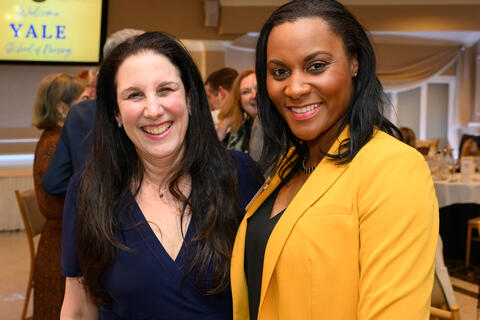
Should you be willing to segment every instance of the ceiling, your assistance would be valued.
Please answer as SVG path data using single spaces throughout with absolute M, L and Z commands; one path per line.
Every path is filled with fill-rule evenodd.
M 398 42 L 415 44 L 424 41 L 421 39 L 429 39 L 426 44 L 460 44 L 469 47 L 480 40 L 480 0 L 339 0 L 342 4 L 346 5 L 365 27 L 370 30 L 376 41 L 391 41 L 394 37 Z M 218 0 L 221 11 L 218 32 L 222 34 L 247 34 L 247 32 L 258 31 L 265 18 L 277 7 L 289 1 L 287 0 Z M 238 39 L 239 46 L 244 46 L 245 36 Z M 256 21 L 253 11 L 262 17 Z M 249 47 L 248 43 L 245 47 Z
M 413 31 L 409 32 L 381 31 L 374 31 L 372 33 L 377 41 L 384 42 L 388 42 L 391 36 L 396 36 L 396 43 L 415 44 L 425 44 L 425 39 L 429 40 L 428 44 L 446 44 L 451 43 L 452 45 L 460 43 L 465 46 L 468 47 L 472 46 L 480 40 L 480 31 Z

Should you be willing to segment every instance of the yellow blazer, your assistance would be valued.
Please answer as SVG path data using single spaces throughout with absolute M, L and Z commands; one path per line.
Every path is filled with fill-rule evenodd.
M 270 236 L 265 252 L 258 320 L 278 319 L 319 319 L 336 320 L 367 319 L 404 320 L 429 319 L 430 296 L 433 284 L 435 253 L 438 235 L 438 206 L 429 169 L 420 153 L 383 132 L 377 131 L 372 139 L 362 148 L 353 161 L 345 165 L 337 165 L 326 158 L 322 160 L 286 209 Z M 259 192 L 250 204 L 238 231 L 232 255 L 231 273 L 234 319 L 249 319 L 247 289 L 244 268 L 244 252 L 247 221 L 280 183 L 280 177 L 274 176 Z M 342 140 L 348 135 L 346 128 L 329 152 L 334 154 Z

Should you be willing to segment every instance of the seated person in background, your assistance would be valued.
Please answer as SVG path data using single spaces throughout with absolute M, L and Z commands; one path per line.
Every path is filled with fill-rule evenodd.
M 205 87 L 208 101 L 212 116 L 215 126 L 219 125 L 218 124 L 218 115 L 230 92 L 233 82 L 238 75 L 237 71 L 231 68 L 226 67 L 213 72 L 210 74 L 205 82 Z
M 96 90 L 97 74 L 97 70 L 93 69 L 87 69 L 89 70 L 84 70 L 78 73 L 77 77 L 81 79 L 85 82 L 85 89 L 81 96 L 81 101 L 85 100 L 94 99 L 96 98 Z
M 34 104 L 34 115 L 32 124 L 43 131 L 36 146 L 33 168 L 34 183 L 38 202 L 41 213 L 45 216 L 46 221 L 42 231 L 35 259 L 34 280 L 35 285 L 33 310 L 34 318 L 43 319 L 59 319 L 60 309 L 64 293 L 65 281 L 61 274 L 60 266 L 62 213 L 63 209 L 63 199 L 48 195 L 42 188 L 41 180 L 55 151 L 63 123 L 71 105 L 79 100 L 85 84 L 79 79 L 65 74 L 54 74 L 46 77 L 41 81 Z
M 469 138 L 464 141 L 464 142 L 461 149 L 460 158 L 464 156 L 480 156 L 480 151 L 479 147 L 477 143 L 474 139 Z
M 414 148 L 416 148 L 416 137 L 415 133 L 411 128 L 405 127 L 400 127 L 399 130 L 402 136 L 400 140 L 410 146 Z
M 233 83 L 231 92 L 221 110 L 219 114 L 219 119 L 220 123 L 217 127 L 217 135 L 227 148 L 244 152 L 248 152 L 249 147 L 252 124 L 257 115 L 257 104 L 256 99 L 257 83 L 254 69 L 248 69 L 239 74 Z
M 439 143 L 439 139 L 435 139 L 421 140 L 417 139 L 415 143 L 416 148 L 421 154 L 425 156 L 432 157 L 437 153 Z
M 260 186 L 252 170 L 256 166 L 249 156 L 239 152 L 228 152 L 218 141 L 211 117 L 203 82 L 194 62 L 181 43 L 169 36 L 159 32 L 148 32 L 123 42 L 101 64 L 98 81 L 97 111 L 94 128 L 92 153 L 83 171 L 79 171 L 71 180 L 65 202 L 62 253 L 62 272 L 67 278 L 61 318 L 140 319 L 232 319 L 232 304 L 229 277 L 230 258 L 237 227 L 244 213 L 243 208 Z
M 65 121 L 60 137 L 56 151 L 42 180 L 42 184 L 45 191 L 49 194 L 64 198 L 66 193 L 69 180 L 75 171 L 83 166 L 90 151 L 93 139 L 91 133 L 95 117 L 96 107 L 96 100 L 91 99 L 83 101 L 72 107 Z M 114 33 L 108 37 L 103 48 L 103 56 L 107 57 L 115 47 L 131 37 L 145 33 L 141 30 L 129 29 L 123 29 Z

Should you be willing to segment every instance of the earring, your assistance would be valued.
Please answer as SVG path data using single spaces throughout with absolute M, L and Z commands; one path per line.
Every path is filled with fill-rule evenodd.
M 355 72 L 353 77 L 355 78 L 357 76 L 357 72 Z
M 122 124 L 118 122 L 117 124 L 118 128 L 121 128 L 122 126 Z

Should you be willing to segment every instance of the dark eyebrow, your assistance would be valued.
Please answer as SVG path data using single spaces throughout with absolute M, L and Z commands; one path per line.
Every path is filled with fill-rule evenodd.
M 173 81 L 164 81 L 160 83 L 159 83 L 157 87 L 161 87 L 171 85 L 175 85 L 173 86 L 177 87 L 180 85 L 177 82 Z
M 126 98 L 130 92 L 133 92 L 139 90 L 137 87 L 129 87 L 125 89 L 120 92 L 120 95 L 122 98 Z
M 286 65 L 282 62 L 278 60 L 271 60 L 267 62 L 269 63 L 267 64 L 275 64 L 280 66 L 284 66 Z
M 316 57 L 317 56 L 322 54 L 327 55 L 331 57 L 333 56 L 328 52 L 324 51 L 317 51 L 315 52 L 314 52 L 305 57 L 303 61 L 306 62 Z
M 131 92 L 140 90 L 138 87 L 132 86 L 125 89 L 120 92 L 120 96 L 124 98 Z M 176 89 L 180 86 L 179 85 L 177 82 L 173 81 L 164 81 L 160 83 L 159 83 L 157 87 L 158 88 L 160 88 L 166 86 L 173 85 Z
M 319 55 L 327 55 L 332 58 L 332 54 L 326 51 L 315 51 L 304 58 L 303 61 L 306 62 L 314 58 Z M 278 60 L 271 60 L 267 62 L 269 63 L 267 64 L 273 64 L 281 66 L 285 66 L 286 65 L 282 62 Z

